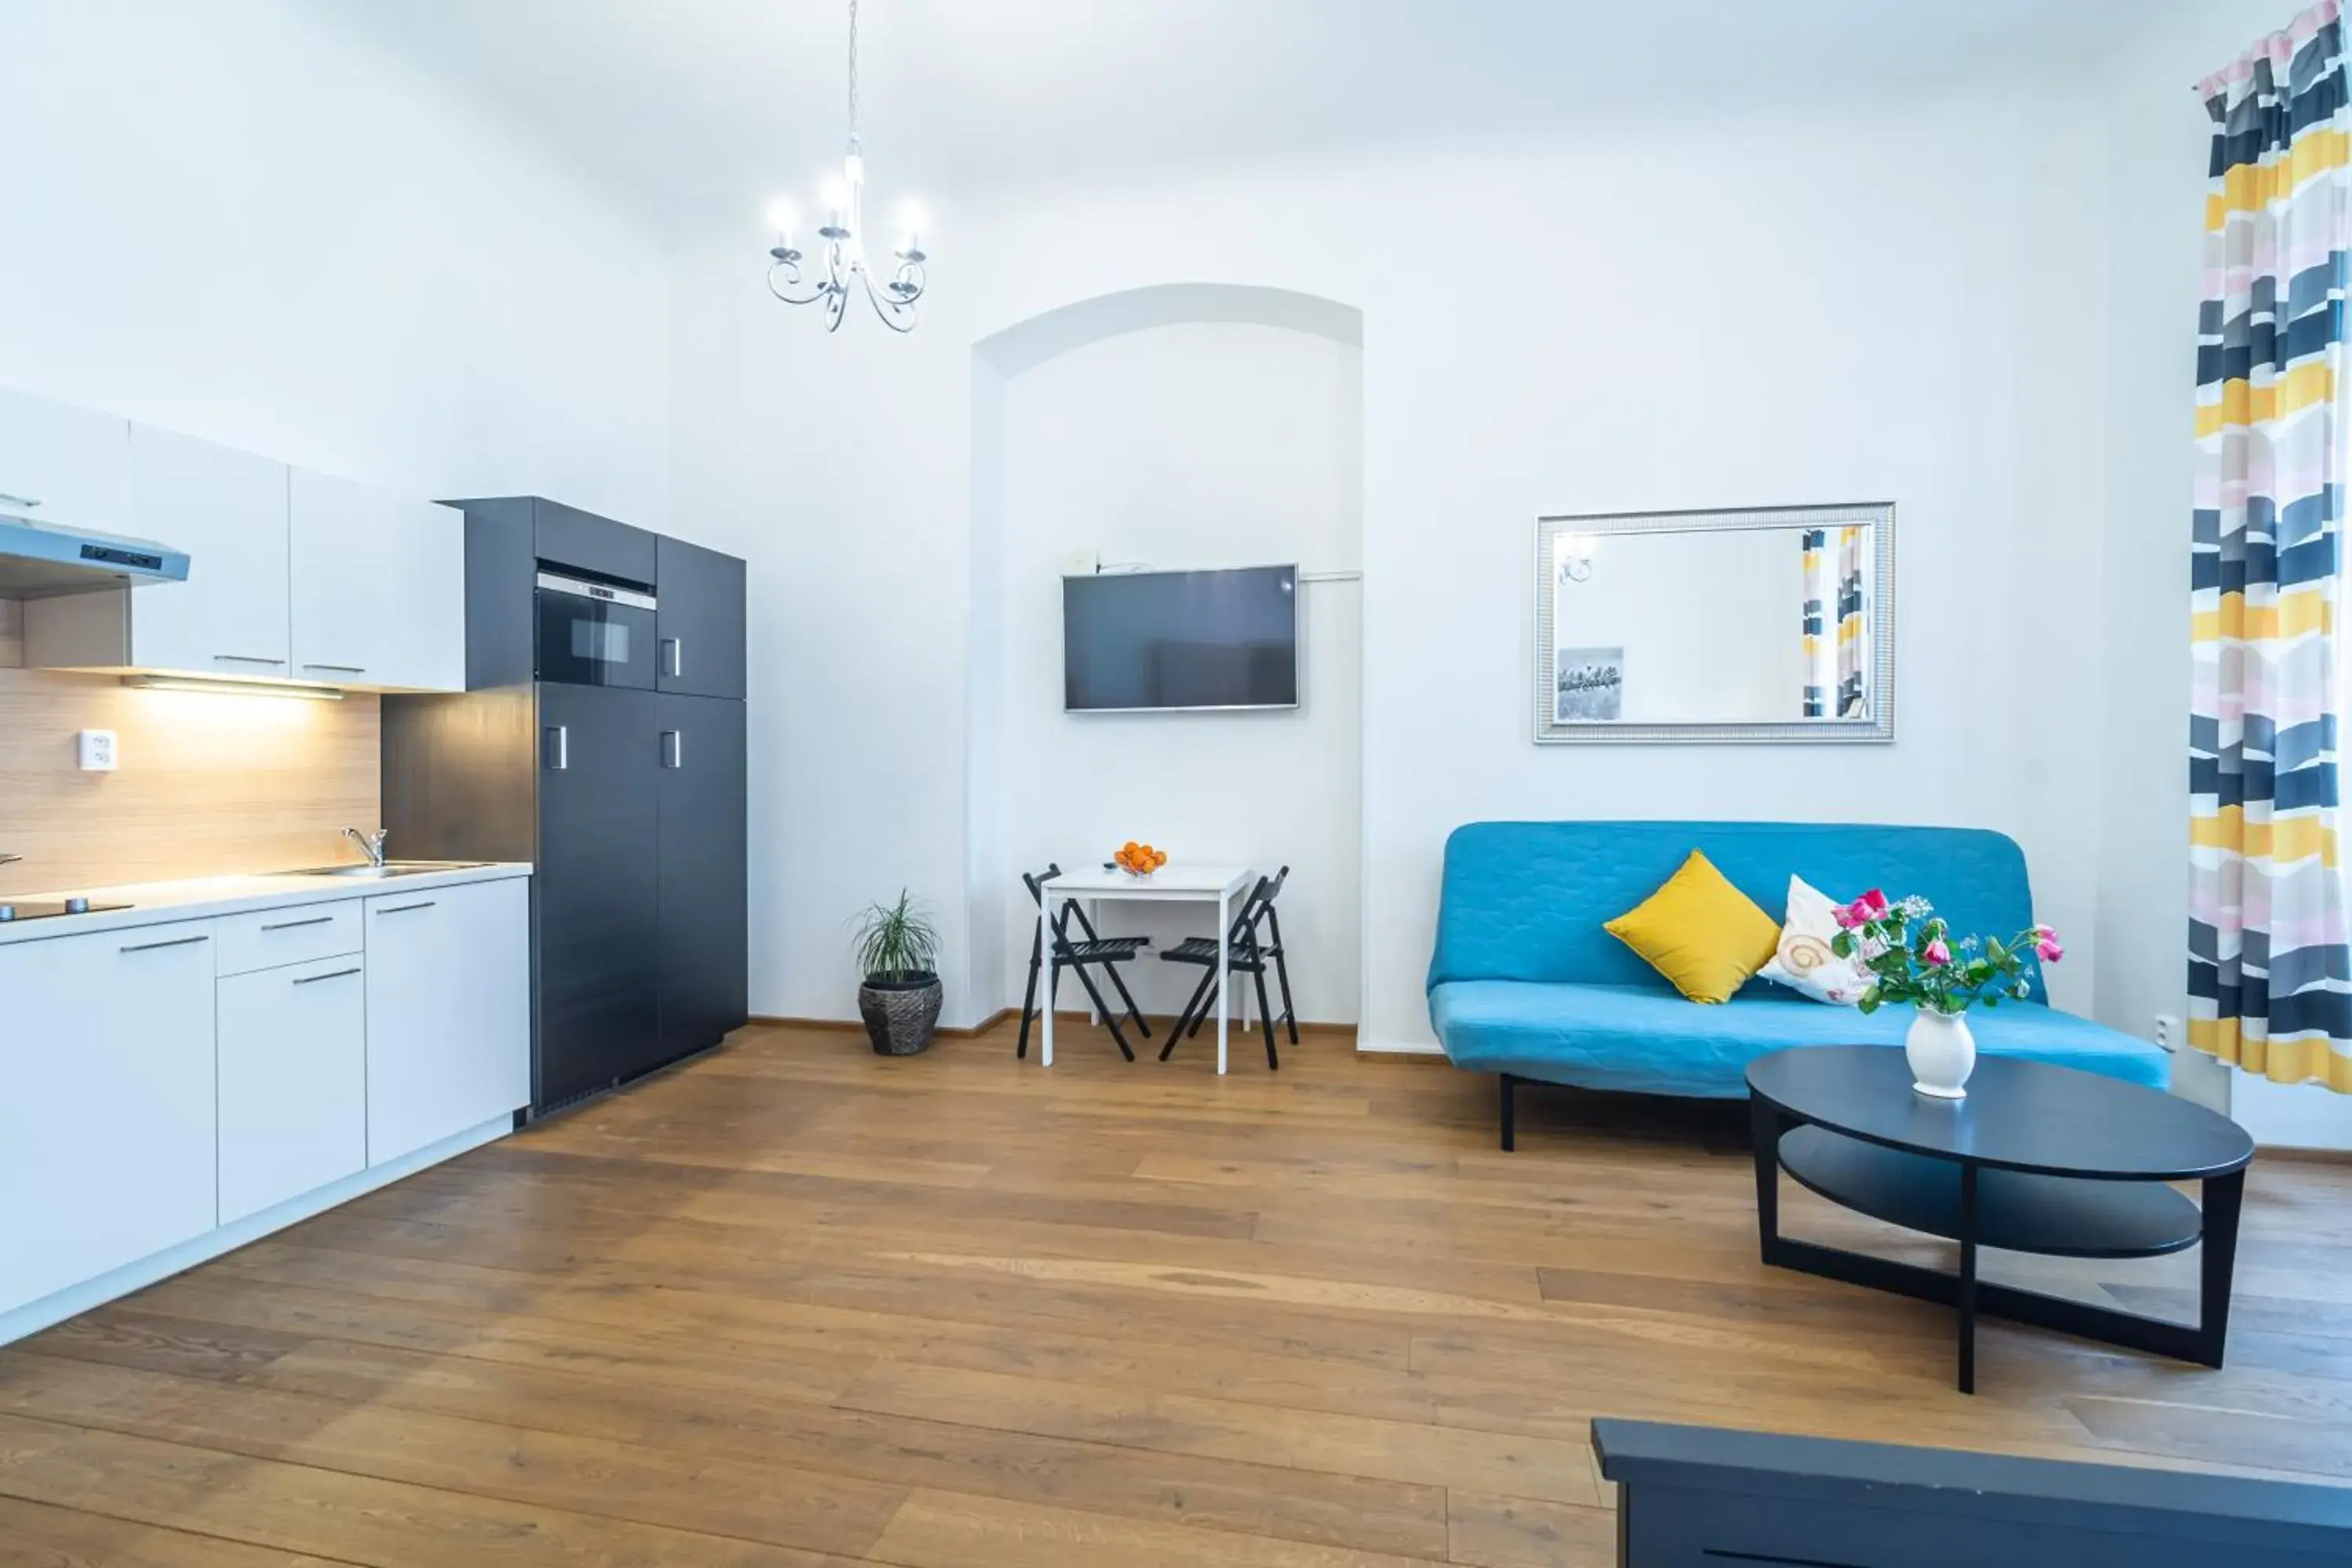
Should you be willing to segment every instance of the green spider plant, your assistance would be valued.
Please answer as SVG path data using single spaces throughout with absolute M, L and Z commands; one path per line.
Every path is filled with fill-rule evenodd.
M 940 939 L 936 925 L 927 910 L 903 889 L 894 904 L 872 904 L 856 918 L 856 958 L 868 982 L 901 982 L 935 972 Z

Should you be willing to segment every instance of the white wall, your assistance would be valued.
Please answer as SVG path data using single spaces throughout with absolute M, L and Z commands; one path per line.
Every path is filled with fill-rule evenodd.
M 542 491 L 656 527 L 668 520 L 667 268 L 661 247 L 452 93 L 289 0 L 0 0 L 0 56 L 9 74 L 0 187 L 9 241 L 0 251 L 0 381 L 304 465 L 436 496 Z
M 1362 358 L 1357 346 L 1281 327 L 1202 321 L 1124 333 L 1066 353 L 1008 380 L 1004 433 L 1003 582 L 1007 641 L 996 711 L 1003 734 L 1003 837 L 1014 868 L 1089 866 L 1135 837 L 1189 862 L 1292 868 L 1279 906 L 1298 1013 L 1303 1020 L 1354 1022 L 1359 1000 L 1360 584 L 1303 582 L 1300 608 L 1302 700 L 1297 711 L 1223 714 L 1068 714 L 1062 711 L 1061 566 L 1068 550 L 1092 549 L 1103 562 L 1174 569 L 1297 563 L 1309 573 L 1355 568 L 1361 539 Z M 1010 878 L 994 885 L 1009 923 L 1001 990 L 974 999 L 981 1014 L 1020 1001 L 1035 907 Z M 1214 931 L 1213 910 L 1104 905 L 1104 930 L 1149 932 L 1164 942 Z M 1126 973 L 1146 1011 L 1174 1013 L 1200 973 L 1147 957 Z
M 851 1001 L 839 924 L 856 902 L 909 877 L 946 909 L 968 955 L 971 910 L 956 881 L 977 858 L 957 755 L 971 714 L 937 678 L 964 657 L 970 590 L 974 342 L 1043 312 L 1118 290 L 1202 280 L 1294 289 L 1362 310 L 1364 391 L 1364 1037 L 1372 1045 L 1427 1042 L 1422 993 L 1444 834 L 1475 817 L 1683 815 L 1979 823 L 2017 832 L 2034 862 L 2043 911 L 2076 942 L 2058 995 L 2088 1002 L 2095 847 L 2077 826 L 2095 804 L 2097 734 L 2084 716 L 2097 665 L 2098 618 L 2021 605 L 2016 590 L 2060 585 L 2096 604 L 2104 475 L 2081 423 L 2097 387 L 2051 371 L 2052 343 L 2099 340 L 2095 268 L 2097 216 L 2034 168 L 2079 165 L 2097 147 L 2094 98 L 2018 88 L 1880 108 L 1654 127 L 1619 141 L 1265 164 L 941 210 L 926 323 L 905 340 L 855 321 L 836 338 L 763 298 L 745 262 L 759 236 L 740 229 L 686 245 L 677 272 L 678 502 L 682 516 L 773 511 L 756 561 L 756 776 L 776 801 L 760 834 L 761 1010 L 843 1016 Z M 1539 749 L 1528 741 L 1530 527 L 1538 514 L 1855 499 L 1899 501 L 1900 739 L 1892 748 Z
M 2106 244 L 2098 291 L 2105 298 L 2102 387 L 2106 495 L 2102 545 L 2107 579 L 2101 626 L 2106 675 L 2099 704 L 2098 1015 L 2116 1026 L 2144 1033 L 2156 1015 L 2184 1016 L 2188 918 L 2187 714 L 2190 676 L 2188 605 L 2198 307 L 2210 123 L 2192 88 L 2264 33 L 2284 26 L 2300 8 L 2293 0 L 2194 0 L 2176 6 L 2104 68 L 2101 163 Z M 2263 1142 L 2352 1148 L 2352 1101 L 2317 1089 L 2276 1087 L 2184 1049 L 2176 1058 L 2176 1087 L 2231 1111 Z

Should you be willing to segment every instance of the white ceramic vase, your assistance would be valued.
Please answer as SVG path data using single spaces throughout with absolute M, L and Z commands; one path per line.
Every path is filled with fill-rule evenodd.
M 1958 1100 L 1966 1097 L 1965 1086 L 1976 1062 L 1976 1047 L 1964 1013 L 1944 1013 L 1924 1006 L 1917 1008 L 1906 1035 L 1905 1048 L 1907 1063 L 1915 1077 L 1914 1092 L 1938 1099 Z

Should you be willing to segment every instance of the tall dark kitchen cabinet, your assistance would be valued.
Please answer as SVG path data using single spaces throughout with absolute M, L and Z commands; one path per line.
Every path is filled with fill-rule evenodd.
M 534 1113 L 551 1112 L 712 1046 L 747 1020 L 748 987 L 744 563 L 538 497 L 456 501 L 467 516 L 468 692 L 454 696 L 388 696 L 383 700 L 383 810 L 390 854 L 408 858 L 526 859 L 533 862 Z

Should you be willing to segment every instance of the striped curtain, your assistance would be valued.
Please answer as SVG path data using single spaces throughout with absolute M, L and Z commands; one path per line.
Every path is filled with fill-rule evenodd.
M 2339 676 L 2336 631 L 2341 506 L 2339 374 L 2343 367 L 2347 242 L 2352 242 L 2352 205 L 2347 205 L 2347 113 L 2338 0 L 2326 0 L 2200 86 L 2214 124 L 2200 339 L 2192 590 L 2190 1044 L 2279 1083 L 2318 1082 L 2352 1094 L 2352 965 L 2336 841 Z
M 1864 716 L 1863 582 L 1864 529 L 1838 529 L 1833 555 L 1828 530 L 1808 530 L 1801 537 L 1804 589 L 1801 631 L 1805 672 L 1801 714 L 1806 718 Z
M 1837 679 L 1836 644 L 1826 633 L 1828 618 L 1836 595 L 1833 566 L 1830 563 L 1826 530 L 1805 530 L 1801 538 L 1803 585 L 1801 634 L 1805 673 L 1801 697 L 1801 717 L 1809 719 L 1828 717 Z
M 1850 527 L 1840 530 L 1837 590 L 1837 703 L 1835 710 L 1839 717 L 1852 718 L 1866 716 L 1864 687 L 1864 529 Z

